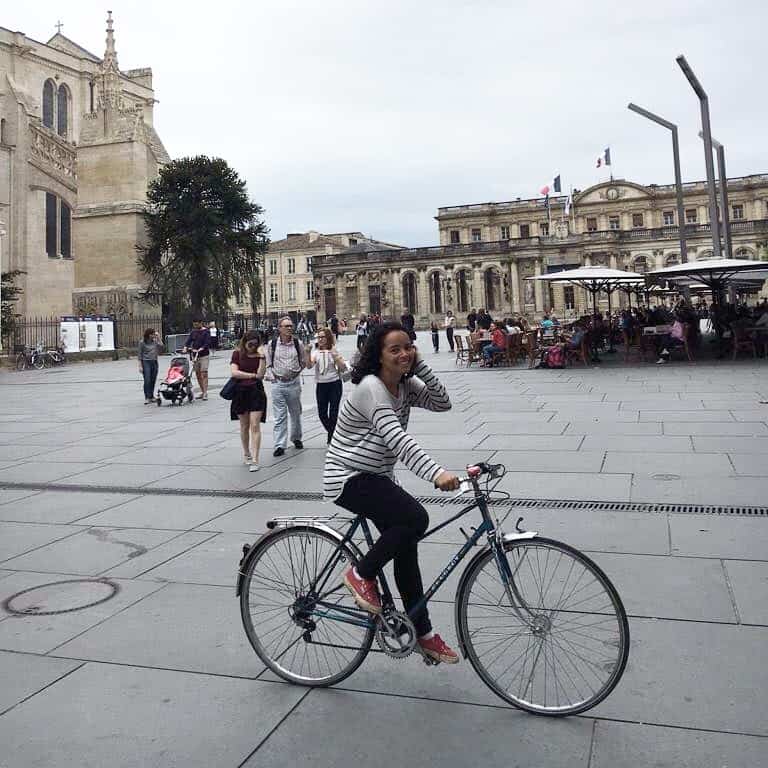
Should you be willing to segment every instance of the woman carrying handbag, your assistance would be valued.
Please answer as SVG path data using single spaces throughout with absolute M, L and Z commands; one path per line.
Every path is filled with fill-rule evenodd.
M 318 331 L 316 348 L 310 351 L 308 356 L 307 369 L 314 369 L 316 381 L 316 398 L 319 417 L 327 433 L 327 443 L 330 443 L 336 424 L 343 390 L 342 377 L 349 377 L 347 365 L 340 353 L 336 350 L 334 335 L 328 328 L 323 328 Z
M 261 336 L 259 332 L 252 330 L 244 334 L 238 346 L 233 352 L 231 360 L 231 377 L 236 383 L 231 401 L 230 410 L 231 420 L 240 422 L 240 433 L 244 456 L 244 463 L 249 466 L 249 471 L 254 472 L 260 470 L 259 455 L 261 443 L 261 423 L 266 422 L 267 399 L 263 384 L 263 379 L 266 369 L 266 357 L 261 344 Z M 229 381 L 225 388 L 230 386 Z

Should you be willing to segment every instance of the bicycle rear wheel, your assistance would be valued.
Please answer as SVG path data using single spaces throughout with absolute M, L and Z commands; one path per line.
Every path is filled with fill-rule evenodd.
M 42 370 L 45 366 L 45 358 L 43 354 L 35 352 L 32 357 L 32 364 L 35 369 Z
M 22 352 L 17 355 L 16 360 L 16 370 L 21 371 L 25 370 L 27 366 L 27 358 L 26 354 Z
M 495 553 L 491 549 L 470 563 L 459 585 L 456 602 L 458 635 L 471 663 L 484 682 L 505 701 L 531 713 L 554 716 L 571 715 L 586 711 L 604 699 L 618 683 L 626 665 L 629 649 L 629 626 L 624 608 L 617 592 L 600 568 L 588 558 L 568 545 L 552 540 L 537 537 L 504 543 L 511 579 L 501 577 Z
M 340 539 L 327 532 L 311 527 L 297 526 L 281 530 L 263 541 L 248 562 L 240 597 L 241 616 L 247 636 L 258 656 L 273 672 L 289 682 L 310 686 L 330 686 L 348 677 L 359 667 L 370 649 L 374 636 L 374 629 L 344 622 L 333 618 L 335 606 L 360 612 L 341 580 L 344 570 L 358 561 L 352 550 L 346 546 L 335 556 Z M 320 596 L 310 594 L 309 588 L 325 570 L 328 575 Z M 335 615 L 345 617 L 349 615 L 336 610 Z

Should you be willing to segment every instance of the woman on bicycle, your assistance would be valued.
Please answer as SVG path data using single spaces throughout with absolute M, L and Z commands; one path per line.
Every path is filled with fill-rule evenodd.
M 444 491 L 456 490 L 460 479 L 445 470 L 424 452 L 413 437 L 406 432 L 411 406 L 446 412 L 452 405 L 445 388 L 415 349 L 407 332 L 400 323 L 388 322 L 374 327 L 353 369 L 352 382 L 357 385 L 344 403 L 327 453 L 324 471 L 324 496 L 342 507 L 371 520 L 382 535 L 355 567 L 351 567 L 344 573 L 344 582 L 359 606 L 373 613 L 382 612 L 375 575 L 392 559 L 395 579 L 407 611 L 423 597 L 423 586 L 418 562 L 417 543 L 428 527 L 428 516 L 424 507 L 394 481 L 394 468 L 398 459 L 420 477 Z M 425 608 L 413 618 L 421 652 L 438 661 L 456 663 L 460 658 L 433 630 Z

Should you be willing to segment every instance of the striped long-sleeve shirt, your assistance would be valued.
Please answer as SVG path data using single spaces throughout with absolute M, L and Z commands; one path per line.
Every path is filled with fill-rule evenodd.
M 430 457 L 406 431 L 411 407 L 419 407 L 434 411 L 446 411 L 451 409 L 450 399 L 443 385 L 423 360 L 415 367 L 414 376 L 400 383 L 397 397 L 393 396 L 377 376 L 368 374 L 353 390 L 343 403 L 326 457 L 324 472 L 324 498 L 331 501 L 339 497 L 347 479 L 362 472 L 393 477 L 395 465 L 399 459 L 412 471 L 426 481 L 431 482 L 443 471 L 442 467 Z

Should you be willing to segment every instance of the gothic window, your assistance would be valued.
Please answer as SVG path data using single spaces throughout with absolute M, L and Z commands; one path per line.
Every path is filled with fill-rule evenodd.
M 417 301 L 417 295 L 416 278 L 415 274 L 410 272 L 404 275 L 402 282 L 403 288 L 403 305 L 405 309 L 412 314 L 416 314 L 418 310 Z
M 68 117 L 69 95 L 68 89 L 66 85 L 61 85 L 58 90 L 57 99 L 57 132 L 59 136 L 66 138 L 68 134 Z
M 95 104 L 94 100 L 95 92 L 95 85 L 94 81 L 89 81 L 89 110 L 92 114 L 95 110 Z
M 60 208 L 60 252 L 63 258 L 71 258 L 71 210 L 69 206 L 62 201 Z
M 429 279 L 430 295 L 430 309 L 431 313 L 436 314 L 442 313 L 443 309 L 441 282 L 441 276 L 439 272 L 432 272 Z
M 54 107 L 55 85 L 51 79 L 45 81 L 43 88 L 43 104 L 42 102 L 43 112 L 42 117 L 43 125 L 51 129 L 54 127 Z
M 468 312 L 469 308 L 470 295 L 469 286 L 469 276 L 467 270 L 460 270 L 456 275 L 456 286 L 457 306 L 458 312 Z
M 6 139 L 6 118 L 0 118 L 0 144 L 5 144 L 7 140 Z
M 47 256 L 55 258 L 58 256 L 57 247 L 57 200 L 56 196 L 50 193 L 46 193 L 45 200 L 45 243 Z

